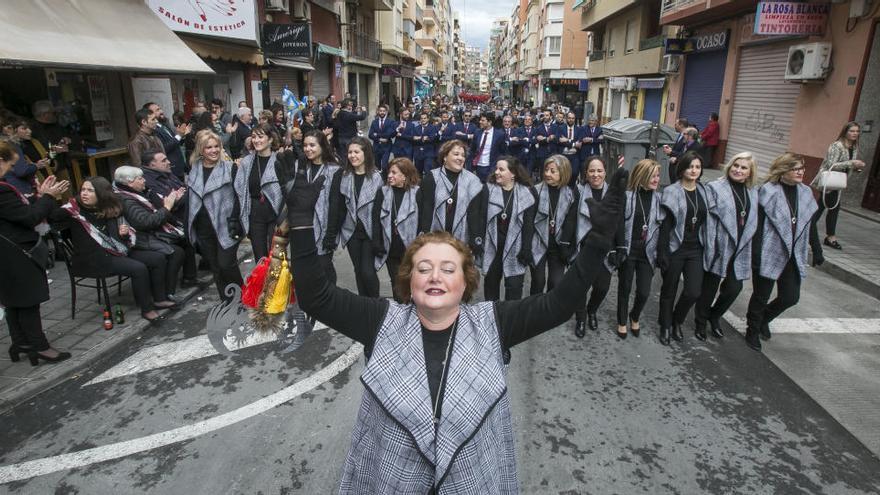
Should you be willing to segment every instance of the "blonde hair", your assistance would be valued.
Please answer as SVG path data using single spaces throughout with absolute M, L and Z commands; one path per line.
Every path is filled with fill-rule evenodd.
M 660 164 L 654 160 L 646 158 L 638 161 L 629 177 L 627 189 L 631 191 L 637 191 L 638 186 L 644 189 L 649 189 L 649 185 L 652 177 L 655 171 L 659 172 Z
M 796 168 L 800 165 L 803 166 L 804 160 L 802 156 L 790 152 L 786 152 L 772 161 L 768 172 L 765 181 L 774 183 L 778 182 L 784 174 Z
M 196 134 L 194 148 L 193 152 L 190 158 L 190 164 L 195 165 L 199 160 L 203 158 L 202 153 L 203 155 L 204 150 L 208 145 L 210 140 L 216 140 L 219 146 L 222 146 L 222 142 L 219 135 L 209 129 L 205 129 L 200 131 Z
M 542 171 L 546 170 L 546 167 L 551 164 L 556 165 L 559 172 L 560 179 L 559 182 L 560 186 L 569 184 L 572 174 L 572 169 L 571 164 L 567 157 L 557 154 L 548 157 L 544 162 Z
M 757 181 L 757 164 L 751 152 L 741 152 L 732 157 L 723 168 L 723 173 L 725 178 L 728 178 L 730 170 L 737 161 L 743 160 L 747 162 L 749 167 L 750 173 L 749 177 L 745 181 L 744 185 L 749 188 L 753 187 Z

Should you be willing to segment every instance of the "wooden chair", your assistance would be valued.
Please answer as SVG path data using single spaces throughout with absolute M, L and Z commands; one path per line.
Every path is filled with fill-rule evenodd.
M 102 304 L 102 295 L 105 310 L 112 308 L 109 293 L 109 287 L 117 287 L 117 296 L 121 295 L 122 283 L 130 278 L 126 276 L 120 276 L 107 273 L 102 273 L 81 269 L 73 262 L 74 248 L 67 232 L 58 233 L 53 231 L 53 240 L 65 264 L 69 275 L 71 287 L 71 318 L 75 319 L 77 292 L 77 287 L 97 289 L 98 304 Z M 116 281 L 108 284 L 107 279 L 116 276 Z

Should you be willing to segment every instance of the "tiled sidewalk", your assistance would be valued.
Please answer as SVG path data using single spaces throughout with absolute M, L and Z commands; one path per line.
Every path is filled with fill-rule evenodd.
M 843 209 L 840 213 L 837 228 L 837 238 L 844 249 L 836 250 L 823 245 L 823 251 L 826 262 L 820 269 L 875 298 L 880 299 L 880 215 L 866 210 L 859 210 L 857 214 Z M 824 238 L 824 215 L 818 226 L 820 238 Z

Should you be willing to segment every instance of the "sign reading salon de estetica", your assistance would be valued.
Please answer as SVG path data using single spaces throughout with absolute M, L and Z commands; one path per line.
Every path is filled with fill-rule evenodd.
M 311 35 L 309 23 L 304 23 L 280 24 L 274 24 L 268 23 L 263 25 L 262 42 L 262 46 L 264 54 L 269 56 L 290 57 L 311 57 Z
M 236 0 L 232 2 L 228 0 L 147 0 L 148 7 L 172 30 L 176 32 L 190 33 L 252 42 L 257 43 L 257 22 L 255 0 Z

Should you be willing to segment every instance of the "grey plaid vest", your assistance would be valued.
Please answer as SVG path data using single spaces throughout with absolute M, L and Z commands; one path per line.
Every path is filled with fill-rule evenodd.
M 664 188 L 661 200 L 661 205 L 668 209 L 674 217 L 675 221 L 675 225 L 670 237 L 670 254 L 675 253 L 680 247 L 684 239 L 684 230 L 687 219 L 687 204 L 686 193 L 680 182 L 676 182 Z M 706 200 L 707 196 L 705 188 L 702 183 L 697 182 L 697 199 L 700 210 L 707 207 Z M 701 225 L 698 235 L 700 243 L 704 248 L 707 244 L 707 221 Z
M 256 153 L 251 153 L 242 158 L 234 183 L 234 187 L 240 203 L 240 220 L 245 232 L 249 232 L 249 217 L 251 208 L 250 176 L 256 157 Z M 260 179 L 261 192 L 269 203 L 276 214 L 280 214 L 284 200 L 280 182 L 275 168 L 277 153 L 273 152 L 270 157 L 267 166 Z
M 647 225 L 648 226 L 645 246 L 646 256 L 651 266 L 656 267 L 657 246 L 659 239 L 659 229 L 663 219 L 663 215 L 660 207 L 662 194 L 658 191 L 653 192 L 651 201 L 650 210 L 648 214 Z M 628 254 L 629 254 L 632 242 L 632 233 L 634 217 L 639 211 L 637 192 L 627 191 L 624 219 L 625 223 L 625 247 Z
M 767 182 L 759 190 L 759 202 L 766 215 L 762 236 L 762 247 L 760 267 L 760 276 L 777 281 L 793 253 L 802 279 L 806 276 L 807 257 L 809 245 L 809 229 L 811 220 L 818 207 L 809 187 L 800 183 L 797 188 L 798 210 L 795 232 L 792 231 L 791 214 L 782 186 L 777 183 Z
M 475 174 L 463 169 L 457 180 L 457 196 L 455 205 L 453 229 L 451 235 L 464 242 L 468 242 L 468 232 L 466 218 L 467 211 L 473 198 L 481 192 L 483 185 Z M 431 230 L 445 230 L 446 220 L 446 202 L 451 196 L 454 185 L 447 178 L 443 167 L 439 167 L 432 170 L 435 184 L 434 210 Z
M 222 161 L 217 164 L 206 182 L 203 179 L 204 172 L 201 159 L 192 168 L 187 180 L 188 202 L 188 238 L 193 245 L 197 244 L 194 222 L 196 216 L 204 205 L 221 246 L 224 250 L 231 247 L 237 243 L 228 234 L 228 219 L 232 214 L 234 208 L 235 192 L 233 185 L 232 172 L 234 164 L 228 161 Z
M 362 223 L 368 236 L 372 237 L 372 206 L 377 192 L 382 186 L 382 180 L 381 175 L 377 170 L 370 175 L 364 178 L 359 195 L 355 198 L 354 176 L 350 173 L 343 173 L 340 184 L 340 191 L 344 198 L 345 204 L 345 215 L 340 235 L 340 245 L 345 246 L 355 231 L 358 220 Z
M 706 184 L 707 200 L 709 207 L 709 215 L 707 219 L 707 237 L 709 241 L 704 248 L 704 269 L 720 277 L 732 276 L 737 280 L 745 280 L 750 277 L 751 267 L 752 241 L 757 229 L 758 192 L 756 188 L 749 188 L 745 190 L 748 199 L 740 198 L 749 202 L 749 211 L 744 220 L 743 232 L 741 238 L 738 234 L 739 210 L 728 180 L 724 177 Z M 734 259 L 733 273 L 726 273 L 730 259 Z
M 418 234 L 418 203 L 416 199 L 419 187 L 413 186 L 404 193 L 401 203 L 398 207 L 396 219 L 398 232 L 405 248 L 410 245 Z M 381 224 L 384 244 L 386 251 L 382 256 L 376 257 L 375 267 L 378 271 L 386 261 L 391 244 L 392 232 L 392 205 L 394 194 L 392 186 L 383 186 L 383 202 L 381 207 L 379 220 Z
M 515 184 L 512 192 L 508 230 L 504 246 L 498 246 L 498 225 L 504 204 L 502 188 L 494 184 L 488 184 L 488 199 L 486 236 L 483 256 L 481 262 L 481 268 L 483 275 L 487 273 L 499 250 L 502 251 L 502 266 L 504 278 L 525 274 L 526 266 L 520 263 L 516 258 L 520 251 L 522 243 L 523 219 L 525 210 L 535 203 L 534 197 L 528 187 L 521 184 Z
M 546 255 L 549 246 L 550 218 L 550 203 L 549 186 L 542 182 L 535 187 L 539 198 L 535 218 L 535 232 L 532 242 L 532 250 L 533 258 L 536 264 L 540 263 Z M 564 185 L 559 187 L 559 195 L 555 215 L 555 237 L 557 243 L 561 242 L 562 230 L 562 225 L 567 214 L 574 201 L 574 193 L 570 187 Z

